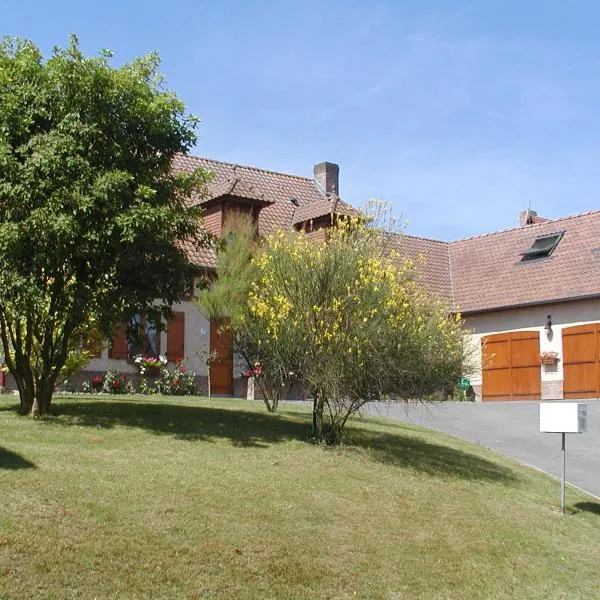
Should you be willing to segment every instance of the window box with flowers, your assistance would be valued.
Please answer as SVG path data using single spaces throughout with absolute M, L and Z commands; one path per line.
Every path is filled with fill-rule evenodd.
M 161 355 L 155 356 L 150 355 L 146 356 L 139 354 L 134 359 L 134 363 L 138 369 L 140 375 L 151 376 L 158 376 L 161 372 L 161 368 L 166 366 L 167 362 L 167 358 Z
M 559 362 L 558 352 L 548 351 L 546 352 L 542 352 L 540 355 L 541 364 L 546 365 L 555 365 Z

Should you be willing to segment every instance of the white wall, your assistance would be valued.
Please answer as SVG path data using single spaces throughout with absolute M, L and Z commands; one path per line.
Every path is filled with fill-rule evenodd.
M 473 371 L 469 377 L 473 385 L 482 385 L 481 358 L 481 337 L 491 334 L 527 330 L 540 332 L 540 352 L 552 351 L 557 352 L 560 359 L 557 365 L 542 365 L 541 382 L 561 381 L 563 377 L 562 348 L 562 328 L 585 324 L 591 322 L 600 322 L 600 299 L 592 299 L 551 304 L 472 315 L 465 315 L 463 318 L 471 340 L 473 356 Z M 549 340 L 544 329 L 548 315 L 551 315 L 553 334 Z
M 197 356 L 197 352 L 208 350 L 210 342 L 210 323 L 201 313 L 193 302 L 186 301 L 173 305 L 173 311 L 183 312 L 185 316 L 185 323 L 184 327 L 186 364 L 188 369 L 195 371 L 197 375 L 206 375 L 207 371 L 205 361 Z M 137 373 L 137 368 L 123 359 L 112 359 L 108 357 L 108 347 L 104 347 L 100 358 L 91 359 L 85 370 L 104 372 L 112 368 L 124 373 Z M 167 332 L 162 330 L 160 344 L 161 354 L 165 354 L 167 347 Z

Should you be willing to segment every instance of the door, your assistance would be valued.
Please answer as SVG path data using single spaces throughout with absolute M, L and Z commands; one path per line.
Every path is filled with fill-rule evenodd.
M 571 327 L 563 329 L 562 333 L 563 353 L 563 370 L 564 374 L 563 389 L 565 399 L 582 398 L 593 398 L 600 397 L 600 323 L 594 323 L 585 325 Z
M 211 354 L 214 353 L 214 357 L 211 362 L 210 370 L 211 380 L 211 393 L 233 396 L 233 366 L 232 335 L 230 330 L 226 327 L 227 321 L 220 319 L 213 319 L 210 323 L 210 346 Z
M 539 331 L 527 331 L 525 332 L 512 332 L 487 336 L 482 339 L 482 360 L 483 382 L 482 396 L 484 401 L 513 400 L 539 400 L 541 396 L 541 373 L 539 353 Z

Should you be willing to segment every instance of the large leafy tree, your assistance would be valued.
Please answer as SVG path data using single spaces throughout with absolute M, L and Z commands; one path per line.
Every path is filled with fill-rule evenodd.
M 160 311 L 168 315 L 169 307 L 189 290 L 190 265 L 176 241 L 206 242 L 198 228 L 199 210 L 187 207 L 186 198 L 203 185 L 205 173 L 173 173 L 170 168 L 174 154 L 188 151 L 195 141 L 196 118 L 186 115 L 182 101 L 163 87 L 155 53 L 114 69 L 109 51 L 94 57 L 84 57 L 74 36 L 66 49 L 56 48 L 47 61 L 32 42 L 8 39 L 0 43 L 0 332 L 6 363 L 18 386 L 22 412 L 44 413 L 50 405 L 53 389 L 68 360 L 94 328 L 109 336 L 116 321 L 129 311 L 143 312 Z

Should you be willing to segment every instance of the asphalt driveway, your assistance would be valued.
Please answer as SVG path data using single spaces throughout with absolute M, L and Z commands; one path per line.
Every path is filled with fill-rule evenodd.
M 384 416 L 434 429 L 487 447 L 558 477 L 561 472 L 561 434 L 539 433 L 539 402 L 529 402 L 447 403 L 431 404 L 409 403 L 379 403 L 368 406 L 369 414 Z M 595 496 L 600 498 L 600 400 L 581 400 L 588 404 L 588 432 L 581 434 L 568 434 L 566 442 L 567 458 L 567 481 Z

